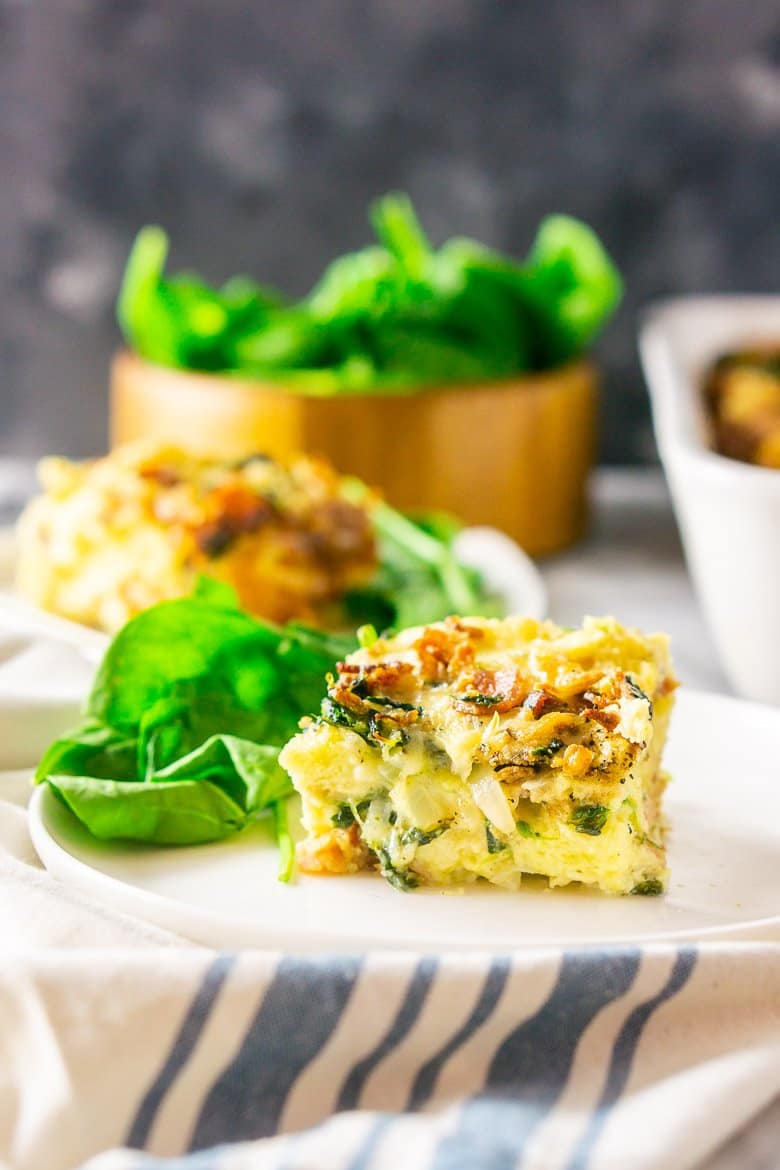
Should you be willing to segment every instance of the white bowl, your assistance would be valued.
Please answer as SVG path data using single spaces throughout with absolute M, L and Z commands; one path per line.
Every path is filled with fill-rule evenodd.
M 750 698 L 780 705 L 780 471 L 746 464 L 720 455 L 709 448 L 709 427 L 702 396 L 702 379 L 712 362 L 727 351 L 755 343 L 780 343 L 780 296 L 743 296 L 684 297 L 663 302 L 646 311 L 640 332 L 641 357 L 651 396 L 657 441 L 671 489 L 690 571 L 727 674 L 736 691 Z

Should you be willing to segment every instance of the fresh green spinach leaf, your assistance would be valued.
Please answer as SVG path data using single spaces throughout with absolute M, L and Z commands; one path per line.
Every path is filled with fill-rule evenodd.
M 592 836 L 600 835 L 609 817 L 609 808 L 599 804 L 583 804 L 575 808 L 572 813 L 571 820 L 577 831 Z
M 98 671 L 81 726 L 50 746 L 36 773 L 37 782 L 48 782 L 94 836 L 182 844 L 218 839 L 243 826 L 263 809 L 276 809 L 291 793 L 290 781 L 278 764 L 279 750 L 296 730 L 301 716 L 317 711 L 325 688 L 325 675 L 356 646 L 353 638 L 324 634 L 296 624 L 280 629 L 241 613 L 226 588 L 205 581 L 191 598 L 158 604 L 131 621 L 113 640 Z M 282 814 L 275 813 L 278 834 Z

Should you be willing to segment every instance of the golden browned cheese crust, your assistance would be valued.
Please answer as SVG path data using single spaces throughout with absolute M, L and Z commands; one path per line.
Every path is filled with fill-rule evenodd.
M 187 594 L 201 572 L 234 585 L 242 604 L 253 613 L 277 622 L 297 619 L 328 625 L 345 590 L 368 579 L 375 566 L 375 542 L 368 512 L 340 497 L 340 478 L 326 462 L 302 456 L 284 464 L 260 456 L 233 464 L 193 456 L 176 447 L 142 443 L 118 449 L 106 457 L 82 464 L 53 458 L 42 461 L 39 471 L 44 493 L 30 504 L 19 522 L 19 589 L 33 601 L 64 616 L 111 632 L 154 602 Z

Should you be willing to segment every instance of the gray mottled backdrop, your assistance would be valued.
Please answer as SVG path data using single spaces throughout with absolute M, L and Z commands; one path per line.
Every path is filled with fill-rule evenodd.
M 218 279 L 242 270 L 302 293 L 333 254 L 366 240 L 365 204 L 388 187 L 411 192 L 434 239 L 461 232 L 522 254 L 541 215 L 553 209 L 584 216 L 603 235 L 626 276 L 629 296 L 600 346 L 609 381 L 603 447 L 607 460 L 652 458 L 646 401 L 634 351 L 636 308 L 654 296 L 690 290 L 776 290 L 780 263 L 780 11 L 777 0 L 524 0 L 0 0 L 0 453 L 94 452 L 104 444 L 107 362 L 117 337 L 111 308 L 124 258 L 135 230 L 147 220 L 166 224 L 175 240 L 174 262 Z

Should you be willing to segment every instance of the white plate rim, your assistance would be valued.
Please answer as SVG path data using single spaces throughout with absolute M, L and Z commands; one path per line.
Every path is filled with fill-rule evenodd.
M 210 908 L 199 908 L 121 880 L 94 867 L 69 851 L 50 827 L 48 808 L 57 798 L 46 785 L 34 790 L 29 807 L 29 826 L 34 847 L 44 865 L 52 875 L 124 913 L 135 916 L 205 946 L 260 947 L 243 918 L 219 914 Z M 704 926 L 614 934 L 590 940 L 574 939 L 564 936 L 514 941 L 503 950 L 525 950 L 559 948 L 594 949 L 662 943 L 714 941 L 780 940 L 780 914 L 774 914 L 741 921 Z M 370 939 L 364 948 L 356 946 L 353 935 L 343 939 L 331 930 L 307 927 L 306 937 L 296 936 L 293 929 L 287 935 L 269 933 L 263 949 L 282 950 L 292 953 L 338 953 L 376 950 L 420 953 L 423 948 L 413 943 L 402 944 Z M 693 689 L 687 692 L 695 701 L 732 708 L 736 706 L 761 717 L 780 720 L 780 712 L 770 706 Z M 454 942 L 445 946 L 433 945 L 433 953 L 498 951 L 496 946 L 475 941 L 467 944 Z

